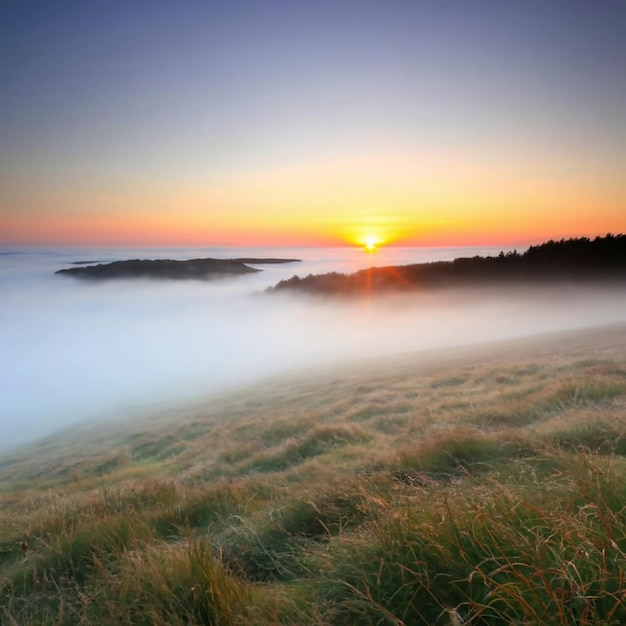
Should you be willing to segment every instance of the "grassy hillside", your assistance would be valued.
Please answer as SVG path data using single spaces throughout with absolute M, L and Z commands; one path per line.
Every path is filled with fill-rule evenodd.
M 0 623 L 21 625 L 58 624 L 261 624 L 425 624 L 626 624 L 626 328 L 611 328 L 426 355 L 411 355 L 302 374 L 219 397 L 186 409 L 164 409 L 143 419 L 77 429 L 0 458 Z

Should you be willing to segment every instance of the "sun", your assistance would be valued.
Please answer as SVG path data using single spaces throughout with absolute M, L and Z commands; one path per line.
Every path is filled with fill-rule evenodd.
M 369 253 L 373 253 L 377 251 L 380 242 L 378 238 L 372 235 L 368 235 L 363 239 L 364 250 Z

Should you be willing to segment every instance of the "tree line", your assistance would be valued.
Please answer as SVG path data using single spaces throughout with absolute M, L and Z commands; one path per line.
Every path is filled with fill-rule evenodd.
M 492 256 L 461 257 L 454 260 L 366 269 L 349 275 L 336 272 L 318 275 L 310 275 L 303 278 L 296 276 L 278 283 L 270 291 L 294 290 L 324 294 L 355 294 L 373 291 L 399 290 L 406 291 L 450 286 L 541 283 L 552 281 L 580 283 L 626 280 L 626 234 L 608 235 L 591 239 L 586 237 L 552 240 L 531 247 L 521 254 L 515 251 Z

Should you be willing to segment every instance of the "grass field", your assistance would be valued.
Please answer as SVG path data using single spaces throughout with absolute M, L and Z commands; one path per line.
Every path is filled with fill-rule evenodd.
M 406 355 L 297 374 L 182 408 L 163 407 L 142 418 L 80 427 L 0 458 L 0 623 L 12 625 L 353 624 L 371 625 L 568 624 L 605 625 L 626 623 L 626 328 L 611 327 L 427 354 Z

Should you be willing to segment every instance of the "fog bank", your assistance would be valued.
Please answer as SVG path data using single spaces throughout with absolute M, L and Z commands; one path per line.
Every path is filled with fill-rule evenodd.
M 123 257 L 119 251 L 60 251 L 1 256 L 0 275 L 3 290 L 0 314 L 0 449 L 49 434 L 58 429 L 90 418 L 121 417 L 131 408 L 146 407 L 164 402 L 185 401 L 303 367 L 319 366 L 357 359 L 371 359 L 401 352 L 425 350 L 626 321 L 626 289 L 569 287 L 501 290 L 462 290 L 371 300 L 328 302 L 300 296 L 263 293 L 263 288 L 295 273 L 302 275 L 311 271 L 353 271 L 374 260 L 325 251 L 326 259 L 308 249 L 279 251 L 237 250 L 226 256 L 304 256 L 301 266 L 265 268 L 258 274 L 209 283 L 137 280 L 92 284 L 52 274 L 74 260 L 111 260 Z M 392 262 L 421 262 L 428 259 L 398 249 Z M 174 258 L 159 251 L 148 258 Z M 179 258 L 192 258 L 195 251 L 184 251 Z

